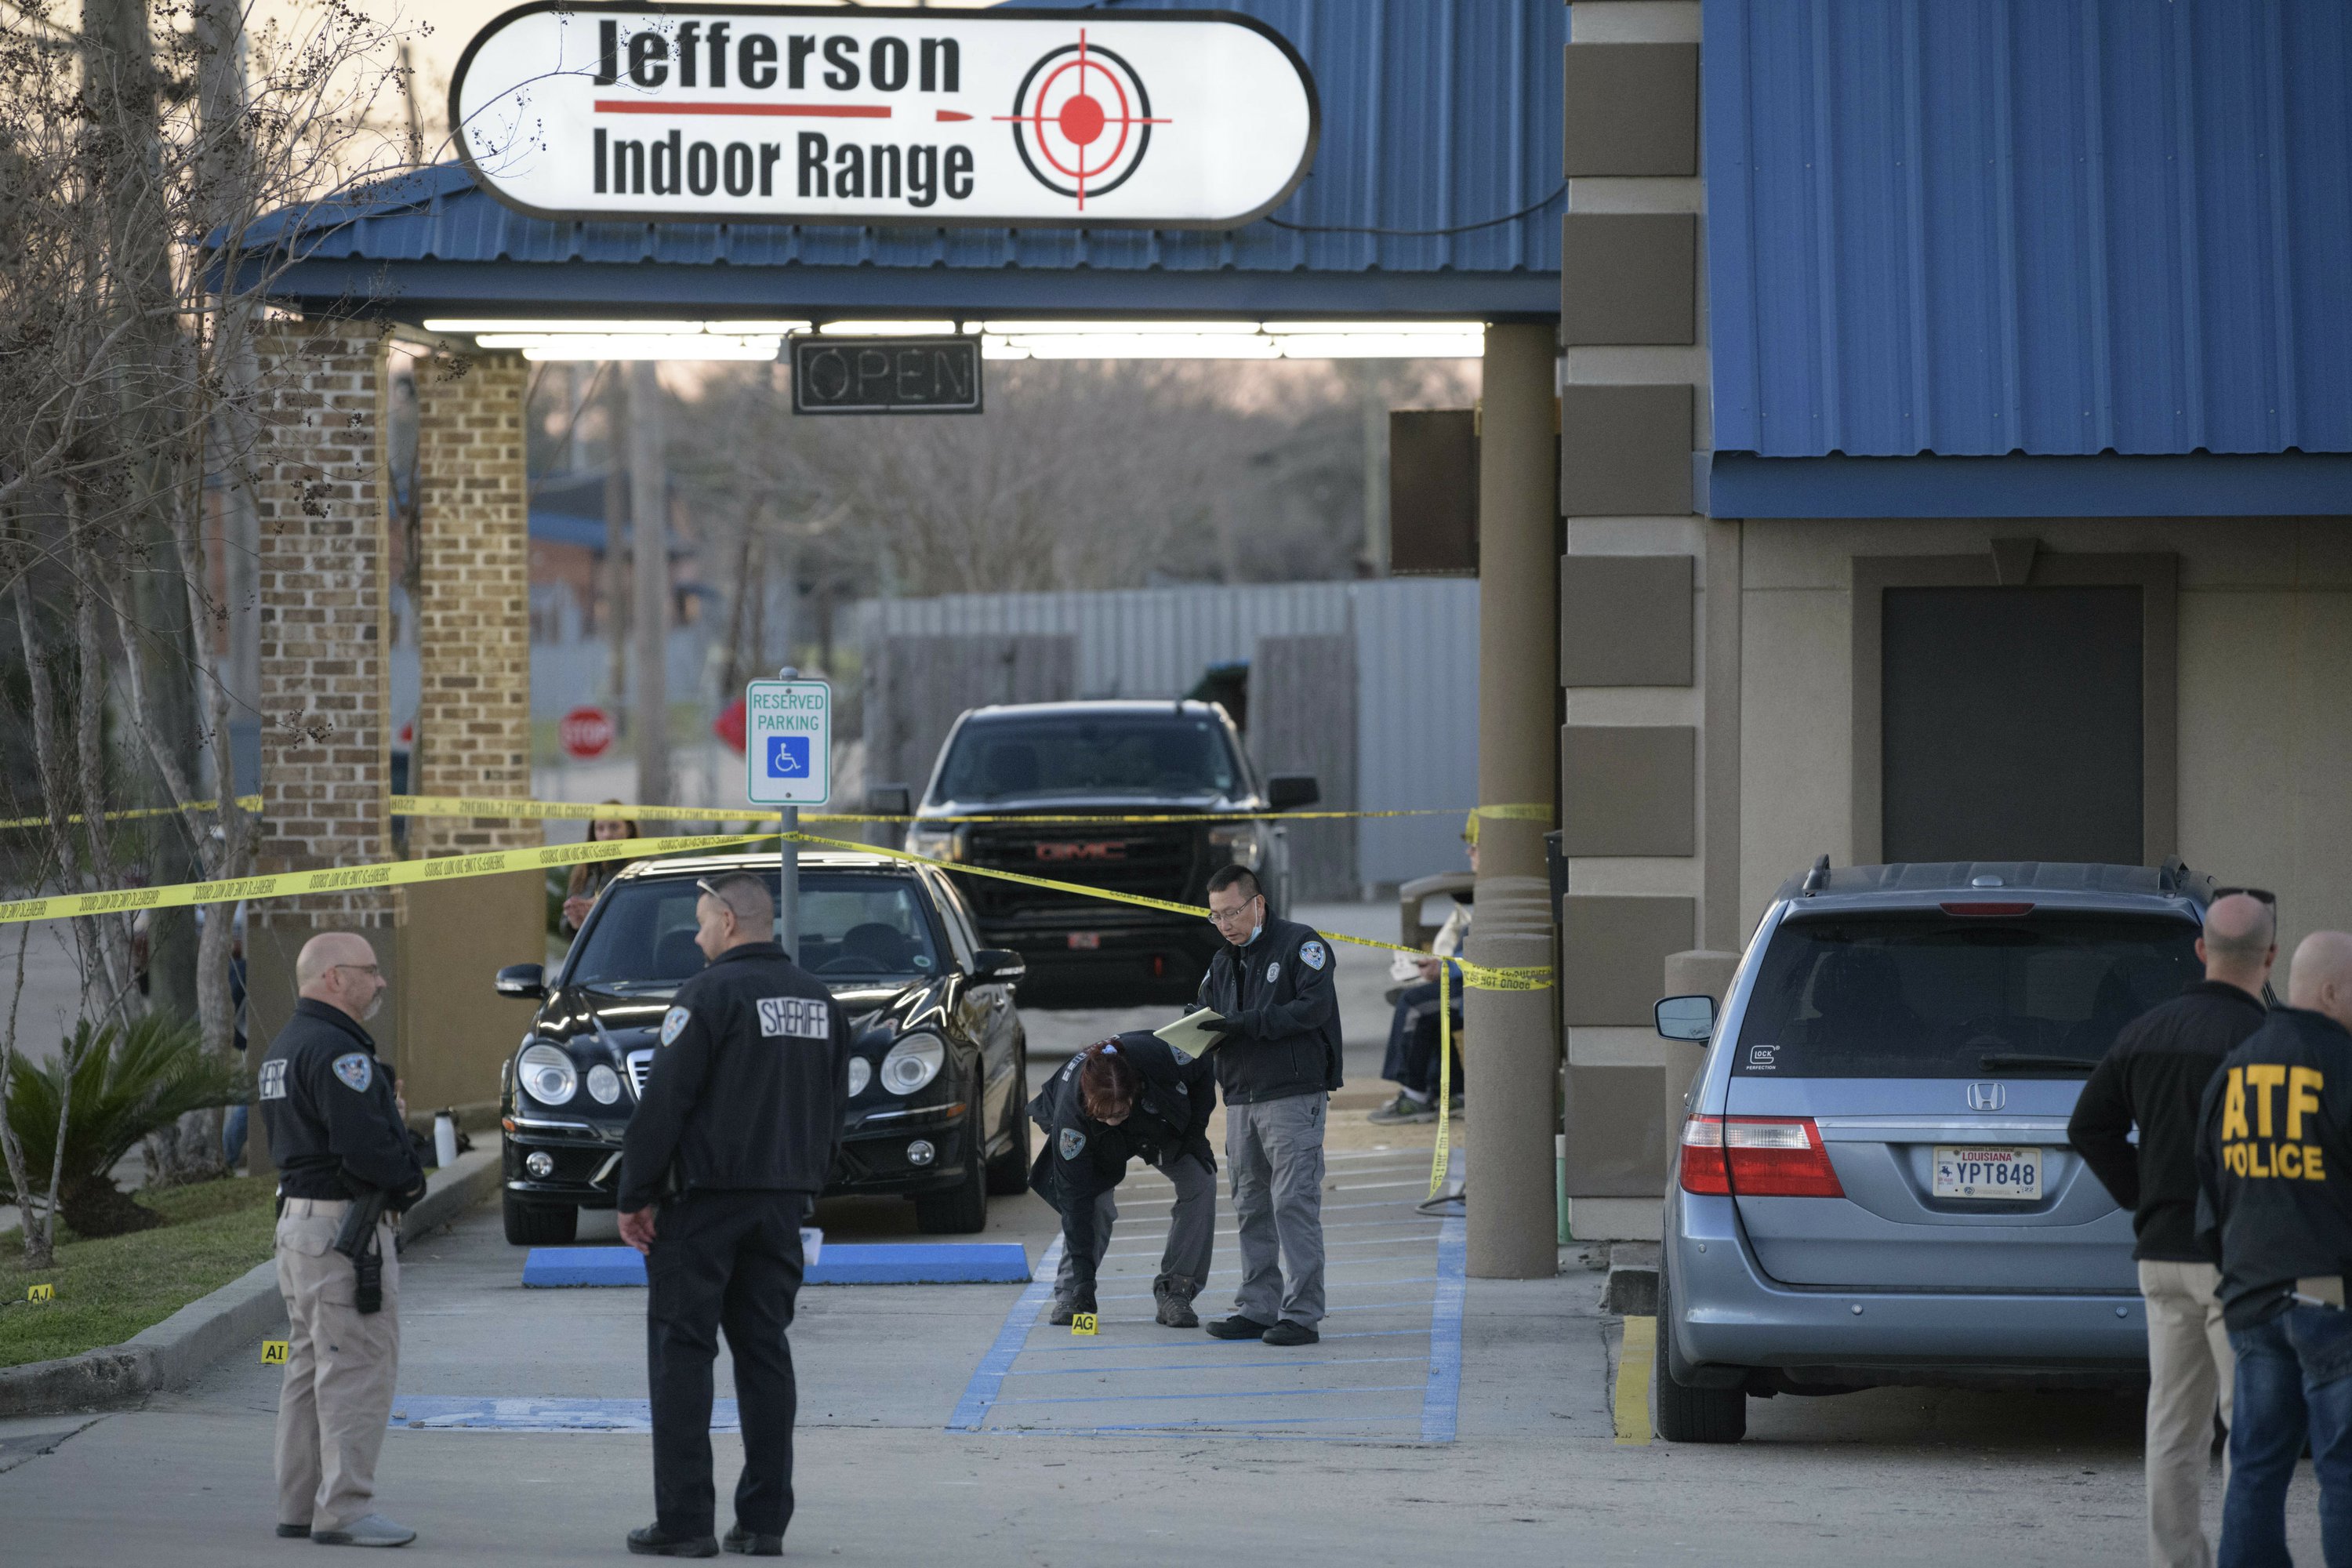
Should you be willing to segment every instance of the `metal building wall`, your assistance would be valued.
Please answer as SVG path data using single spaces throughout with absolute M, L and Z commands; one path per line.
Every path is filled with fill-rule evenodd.
M 1356 703 L 1359 807 L 1365 810 L 1448 807 L 1449 816 L 1364 821 L 1358 827 L 1358 873 L 1367 883 L 1391 883 L 1462 865 L 1458 816 L 1476 801 L 1477 584 L 1448 579 L 1393 579 L 1385 581 L 969 595 L 871 601 L 856 605 L 852 625 L 866 646 L 885 636 L 1047 632 L 1076 637 L 1079 693 L 1097 698 L 1173 698 L 1192 688 L 1211 662 L 1253 658 L 1259 637 L 1354 632 L 1359 687 L 1344 698 Z
M 1706 0 L 1704 49 L 1716 448 L 1778 456 L 2352 452 L 2352 373 L 2342 287 L 2352 268 L 2352 5 L 2326 0 Z

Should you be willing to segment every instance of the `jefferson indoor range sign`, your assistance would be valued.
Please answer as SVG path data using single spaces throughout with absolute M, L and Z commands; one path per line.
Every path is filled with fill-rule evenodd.
M 720 6 L 688 12 L 542 2 L 506 13 L 471 40 L 454 75 L 451 109 L 460 154 L 485 191 L 524 213 L 554 218 L 883 224 L 1233 228 L 1257 218 L 1285 201 L 1306 174 L 1318 142 L 1316 89 L 1301 58 L 1281 36 L 1251 18 L 1213 12 L 1118 16 L 1036 11 L 845 13 L 839 9 Z

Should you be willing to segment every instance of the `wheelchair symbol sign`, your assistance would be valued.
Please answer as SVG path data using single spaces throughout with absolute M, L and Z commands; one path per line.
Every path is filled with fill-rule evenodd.
M 804 734 L 772 734 L 768 736 L 767 773 L 770 778 L 804 780 L 810 776 L 810 737 Z

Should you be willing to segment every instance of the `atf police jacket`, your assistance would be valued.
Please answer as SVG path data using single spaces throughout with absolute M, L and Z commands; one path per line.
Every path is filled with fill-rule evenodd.
M 625 1134 L 618 1206 L 632 1213 L 659 1199 L 672 1173 L 680 1190 L 820 1192 L 826 1184 L 841 1133 L 851 1042 L 848 1022 L 824 985 L 791 961 L 772 941 L 729 949 L 680 987 L 664 1021 L 644 1094 Z
M 278 1192 L 289 1198 L 342 1200 L 356 1196 L 362 1186 L 385 1190 L 389 1208 L 404 1209 L 424 1192 L 424 1175 L 405 1126 L 399 1116 L 392 1073 L 374 1058 L 374 1041 L 356 1019 L 331 1004 L 306 997 L 298 999 L 292 1018 L 275 1038 L 257 1069 L 257 1093 L 272 1156 L 279 1169 Z
M 1081 1283 L 1092 1284 L 1095 1274 L 1095 1199 L 1123 1181 L 1131 1157 L 1157 1164 L 1190 1155 L 1213 1173 L 1216 1169 L 1206 1130 L 1217 1099 L 1210 1061 L 1177 1050 L 1147 1032 L 1119 1035 L 1116 1049 L 1136 1067 L 1140 1085 L 1137 1101 L 1125 1121 L 1114 1126 L 1087 1116 L 1076 1074 L 1085 1053 L 1074 1057 L 1026 1107 L 1029 1114 L 1045 1134 L 1045 1146 L 1034 1160 L 1030 1176 L 1032 1188 L 1063 1213 L 1066 1251 Z
M 1334 984 L 1334 960 L 1329 944 L 1304 924 L 1269 918 L 1255 939 L 1245 946 L 1223 945 L 1212 958 L 1195 1002 L 1241 1024 L 1209 1055 L 1228 1103 L 1245 1104 L 1336 1089 L 1342 1085 L 1341 1033 Z
M 2200 1237 L 2217 1245 L 2222 1277 L 2219 1293 L 2230 1328 L 2243 1330 L 2286 1310 L 2296 1279 L 2343 1275 L 2352 1268 L 2352 1034 L 2319 1012 L 2282 1007 L 2226 1058 L 2205 1097 L 2198 1155 L 2201 1188 L 2199 1218 Z

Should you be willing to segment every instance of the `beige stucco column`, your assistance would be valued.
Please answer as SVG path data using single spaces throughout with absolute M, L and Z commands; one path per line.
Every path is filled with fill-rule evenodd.
M 1486 335 L 1479 440 L 1480 575 L 1479 769 L 1481 806 L 1516 808 L 1482 816 L 1475 912 L 1466 955 L 1478 965 L 1540 969 L 1553 962 L 1553 927 L 1542 838 L 1550 826 L 1558 676 L 1555 331 L 1549 323 L 1489 326 Z M 1474 1277 L 1549 1278 L 1557 1268 L 1554 1177 L 1558 1051 L 1553 990 L 1470 990 L 1465 998 L 1465 1068 L 1475 1173 L 1467 1212 L 1468 1270 Z

